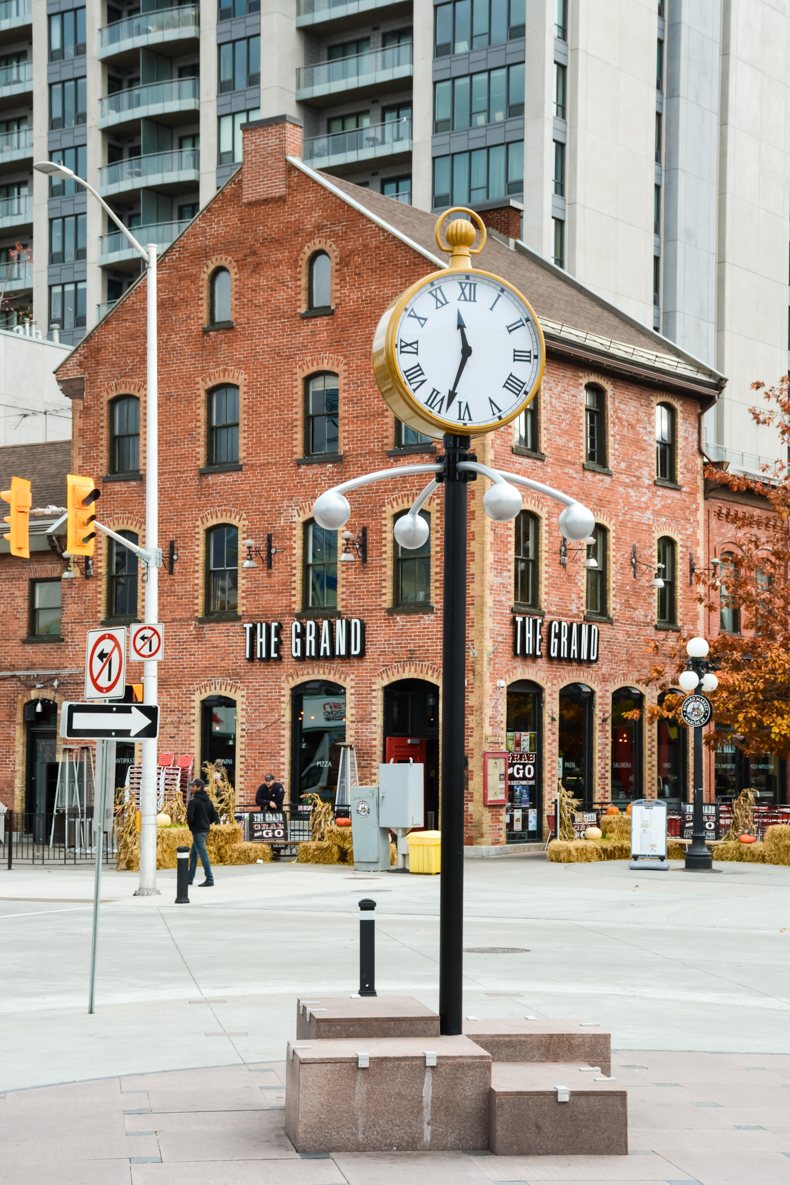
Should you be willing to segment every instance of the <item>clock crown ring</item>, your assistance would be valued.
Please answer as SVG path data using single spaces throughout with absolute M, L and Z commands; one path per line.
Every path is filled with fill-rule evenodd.
M 472 266 L 470 258 L 471 254 L 480 254 L 484 247 L 487 239 L 487 232 L 484 222 L 476 212 L 464 207 L 452 207 L 443 212 L 437 221 L 435 229 L 435 240 L 440 250 L 451 255 L 449 267 L 456 269 L 468 268 Z M 463 215 L 454 219 L 446 225 L 443 241 L 442 231 L 447 219 L 454 214 Z M 477 238 L 478 246 L 473 246 Z

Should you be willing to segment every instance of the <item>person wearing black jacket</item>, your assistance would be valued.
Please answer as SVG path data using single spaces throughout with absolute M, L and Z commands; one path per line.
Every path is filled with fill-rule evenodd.
M 191 795 L 187 807 L 187 823 L 193 838 L 189 859 L 188 884 L 193 885 L 199 855 L 206 879 L 198 887 L 209 887 L 214 885 L 213 874 L 207 850 L 206 842 L 211 823 L 219 823 L 218 813 L 207 793 L 205 780 L 195 777 L 191 784 Z
M 285 793 L 283 785 L 274 779 L 274 774 L 267 773 L 262 784 L 258 788 L 256 795 L 256 804 L 262 812 L 271 811 L 281 812 L 283 808 L 284 797 Z

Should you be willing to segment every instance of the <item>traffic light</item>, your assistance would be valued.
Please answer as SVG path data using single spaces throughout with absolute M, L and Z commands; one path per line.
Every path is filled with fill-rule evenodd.
M 4 517 L 4 521 L 9 524 L 8 534 L 2 537 L 8 540 L 11 554 L 20 557 L 29 558 L 29 519 L 32 502 L 31 497 L 31 482 L 26 479 L 12 476 L 10 488 L 0 492 L 0 497 L 9 504 L 10 512 Z
M 92 477 L 81 475 L 67 474 L 67 534 L 66 551 L 71 555 L 93 556 L 96 532 L 93 526 L 96 517 L 92 510 L 93 503 L 100 497 L 100 491 L 95 488 Z

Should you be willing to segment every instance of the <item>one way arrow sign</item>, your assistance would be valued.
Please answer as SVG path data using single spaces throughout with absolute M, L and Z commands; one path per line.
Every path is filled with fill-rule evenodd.
M 61 709 L 60 735 L 65 738 L 104 740 L 142 740 L 158 737 L 159 715 L 159 705 L 144 704 L 63 703 Z

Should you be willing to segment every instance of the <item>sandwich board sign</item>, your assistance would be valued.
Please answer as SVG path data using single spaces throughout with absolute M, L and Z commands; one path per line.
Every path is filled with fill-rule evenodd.
M 669 862 L 667 858 L 667 806 L 665 802 L 653 799 L 641 799 L 633 802 L 631 806 L 631 858 L 629 866 L 632 869 L 644 869 L 669 870 Z

